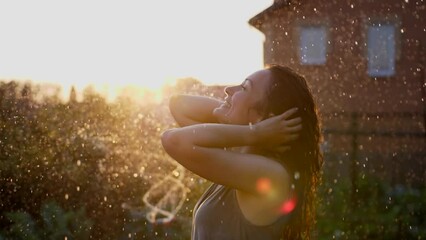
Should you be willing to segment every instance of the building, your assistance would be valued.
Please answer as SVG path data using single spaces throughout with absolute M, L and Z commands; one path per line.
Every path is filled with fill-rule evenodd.
M 423 171 L 422 175 L 416 172 L 415 178 L 420 178 L 425 183 L 426 142 L 425 131 L 426 120 L 425 67 L 426 31 L 426 3 L 421 0 L 360 0 L 356 1 L 300 0 L 275 0 L 271 6 L 249 20 L 249 23 L 265 35 L 264 50 L 264 65 L 275 63 L 286 65 L 296 70 L 305 76 L 312 89 L 323 117 L 323 123 L 327 148 L 341 153 L 353 162 L 353 166 L 373 165 L 372 171 L 388 172 L 396 182 L 414 174 L 412 168 Z M 405 170 L 407 158 L 415 164 Z M 370 157 L 379 159 L 373 164 Z M 389 158 L 397 165 L 389 164 Z

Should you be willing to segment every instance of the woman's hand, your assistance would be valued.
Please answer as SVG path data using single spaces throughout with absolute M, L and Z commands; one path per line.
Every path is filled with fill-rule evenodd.
M 293 108 L 280 115 L 269 118 L 255 124 L 254 125 L 253 129 L 255 132 L 256 145 L 261 145 L 269 147 L 282 146 L 291 142 L 295 140 L 299 137 L 299 133 L 302 128 L 302 119 L 299 117 L 289 119 L 291 116 L 297 112 L 297 108 Z

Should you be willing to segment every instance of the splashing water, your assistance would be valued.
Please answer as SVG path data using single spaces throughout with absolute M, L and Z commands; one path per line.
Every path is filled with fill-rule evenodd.
M 182 183 L 185 176 L 185 169 L 179 165 L 172 171 L 158 182 L 151 186 L 147 192 L 143 195 L 142 200 L 145 206 L 142 208 L 125 203 L 122 204 L 122 208 L 129 210 L 132 217 L 136 219 L 146 218 L 151 224 L 165 224 L 171 222 L 182 207 L 189 191 L 189 189 Z
M 185 169 L 181 166 L 177 166 L 174 170 L 160 181 L 152 186 L 143 196 L 143 201 L 147 208 L 148 208 L 148 212 L 146 214 L 146 219 L 151 223 L 167 223 L 173 220 L 178 211 L 180 210 L 186 198 L 189 189 L 184 185 L 182 181 L 184 177 Z M 154 200 L 152 196 L 158 194 L 158 193 L 162 194 L 160 198 Z

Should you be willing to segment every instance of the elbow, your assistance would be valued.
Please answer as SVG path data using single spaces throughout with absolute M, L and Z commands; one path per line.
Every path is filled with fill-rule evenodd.
M 161 138 L 161 142 L 163 147 L 168 154 L 173 148 L 174 144 L 173 143 L 177 141 L 174 133 L 172 132 L 174 131 L 173 129 L 169 129 L 162 133 Z
M 169 108 L 172 113 L 174 113 L 178 107 L 179 105 L 180 100 L 181 102 L 181 95 L 172 95 L 169 100 Z
M 179 155 L 182 149 L 182 142 L 180 139 L 180 135 L 177 131 L 177 129 L 169 129 L 162 133 L 161 138 L 161 142 L 164 149 L 170 156 L 176 159 Z
M 178 129 L 169 129 L 162 133 L 161 138 L 161 142 L 164 149 L 167 154 L 171 157 L 178 162 L 183 165 L 187 164 L 188 160 L 194 156 L 194 147 L 193 143 L 189 140 L 181 130 L 182 129 L 176 128 Z
M 183 106 L 182 99 L 182 95 L 172 95 L 170 99 L 169 100 L 169 109 L 171 114 L 179 126 L 185 126 L 190 124 L 185 123 L 186 116 L 185 118 L 184 114 L 185 110 Z
M 176 95 L 172 95 L 169 100 L 169 108 L 172 109 L 176 104 L 176 103 L 178 96 Z

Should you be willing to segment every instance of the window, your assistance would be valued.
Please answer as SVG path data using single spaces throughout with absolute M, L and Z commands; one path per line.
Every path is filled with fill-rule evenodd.
M 396 53 L 395 48 L 395 26 L 391 24 L 386 24 L 376 23 L 368 26 L 368 37 L 367 44 L 368 48 L 367 52 L 368 66 L 368 75 L 375 77 L 385 77 L 394 75 L 395 71 L 395 57 Z
M 299 49 L 300 63 L 308 65 L 320 65 L 325 64 L 326 60 L 326 49 L 327 35 L 325 26 L 317 26 L 302 26 L 300 29 L 300 45 Z

